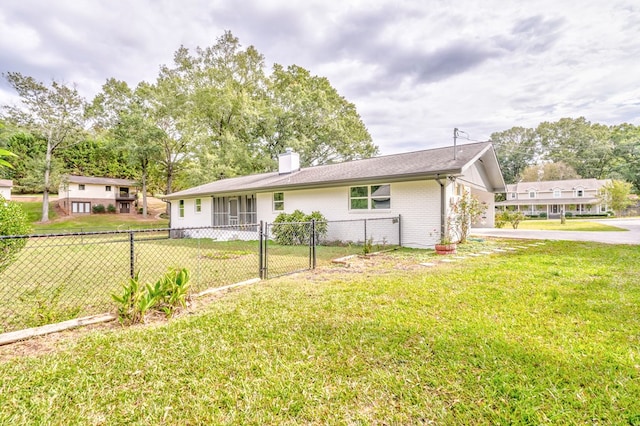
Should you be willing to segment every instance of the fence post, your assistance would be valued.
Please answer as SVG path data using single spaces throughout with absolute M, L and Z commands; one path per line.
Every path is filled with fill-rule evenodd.
M 401 214 L 398 214 L 398 244 L 401 248 L 402 246 L 402 229 Z
M 310 248 L 310 269 L 315 269 L 316 267 L 316 243 L 317 245 L 316 236 L 316 223 L 315 219 L 311 219 Z
M 364 219 L 364 241 L 363 243 L 366 247 L 367 239 L 367 219 Z
M 259 277 L 260 279 L 264 279 L 264 239 L 263 225 L 263 221 L 260 221 L 259 228 Z
M 134 232 L 129 230 L 130 255 L 130 276 L 132 279 L 135 278 L 135 260 L 134 239 Z

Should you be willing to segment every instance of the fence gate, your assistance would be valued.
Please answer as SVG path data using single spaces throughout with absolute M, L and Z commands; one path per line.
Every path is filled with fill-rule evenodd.
M 261 224 L 262 231 L 260 240 L 261 264 L 260 276 L 264 279 L 280 276 L 291 273 L 314 268 L 316 263 L 315 252 L 315 222 L 286 222 Z

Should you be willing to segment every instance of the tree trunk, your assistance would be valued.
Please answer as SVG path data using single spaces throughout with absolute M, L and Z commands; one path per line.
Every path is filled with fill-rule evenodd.
M 51 135 L 51 131 L 47 141 L 47 149 L 45 159 L 44 182 L 43 198 L 42 207 L 42 213 L 40 222 L 45 223 L 49 222 L 49 196 L 50 178 L 51 170 L 52 154 Z
M 171 163 L 170 163 L 167 168 L 167 182 L 166 187 L 165 194 L 168 195 L 172 193 L 173 167 Z M 166 206 L 165 211 L 168 218 L 170 215 L 170 204 L 166 202 Z
M 143 207 L 142 214 L 144 219 L 148 218 L 147 217 L 147 175 L 146 168 L 143 172 L 142 177 L 142 201 Z

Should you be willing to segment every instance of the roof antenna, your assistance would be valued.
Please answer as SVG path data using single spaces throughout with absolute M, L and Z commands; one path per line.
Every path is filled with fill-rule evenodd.
M 469 136 L 467 132 L 462 131 L 457 128 L 454 128 L 453 135 L 453 139 L 454 145 L 453 143 L 454 151 L 454 155 L 453 157 L 455 161 L 457 158 L 457 149 L 456 147 L 457 143 L 457 139 L 460 135 L 461 133 L 467 136 L 467 140 Z

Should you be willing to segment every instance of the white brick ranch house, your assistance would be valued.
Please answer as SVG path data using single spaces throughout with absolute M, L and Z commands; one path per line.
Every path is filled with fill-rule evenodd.
M 439 148 L 305 168 L 299 168 L 299 154 L 288 152 L 279 156 L 279 171 L 220 180 L 167 195 L 163 198 L 170 203 L 172 229 L 226 225 L 238 225 L 256 223 L 260 221 L 271 222 L 282 212 L 290 213 L 297 209 L 307 214 L 318 210 L 330 221 L 401 216 L 401 237 L 404 247 L 433 247 L 443 232 L 451 203 L 466 190 L 487 205 L 486 215 L 477 226 L 494 227 L 494 192 L 504 192 L 505 185 L 493 147 L 490 142 L 458 145 L 454 156 L 454 147 Z
M 136 186 L 135 182 L 131 180 L 113 178 L 78 176 L 69 175 L 64 177 L 59 187 L 58 198 L 58 206 L 67 214 L 91 214 L 93 206 L 98 205 L 103 205 L 106 209 L 111 203 L 116 209 L 116 213 L 127 214 L 136 214 L 135 206 L 136 196 L 135 190 Z

